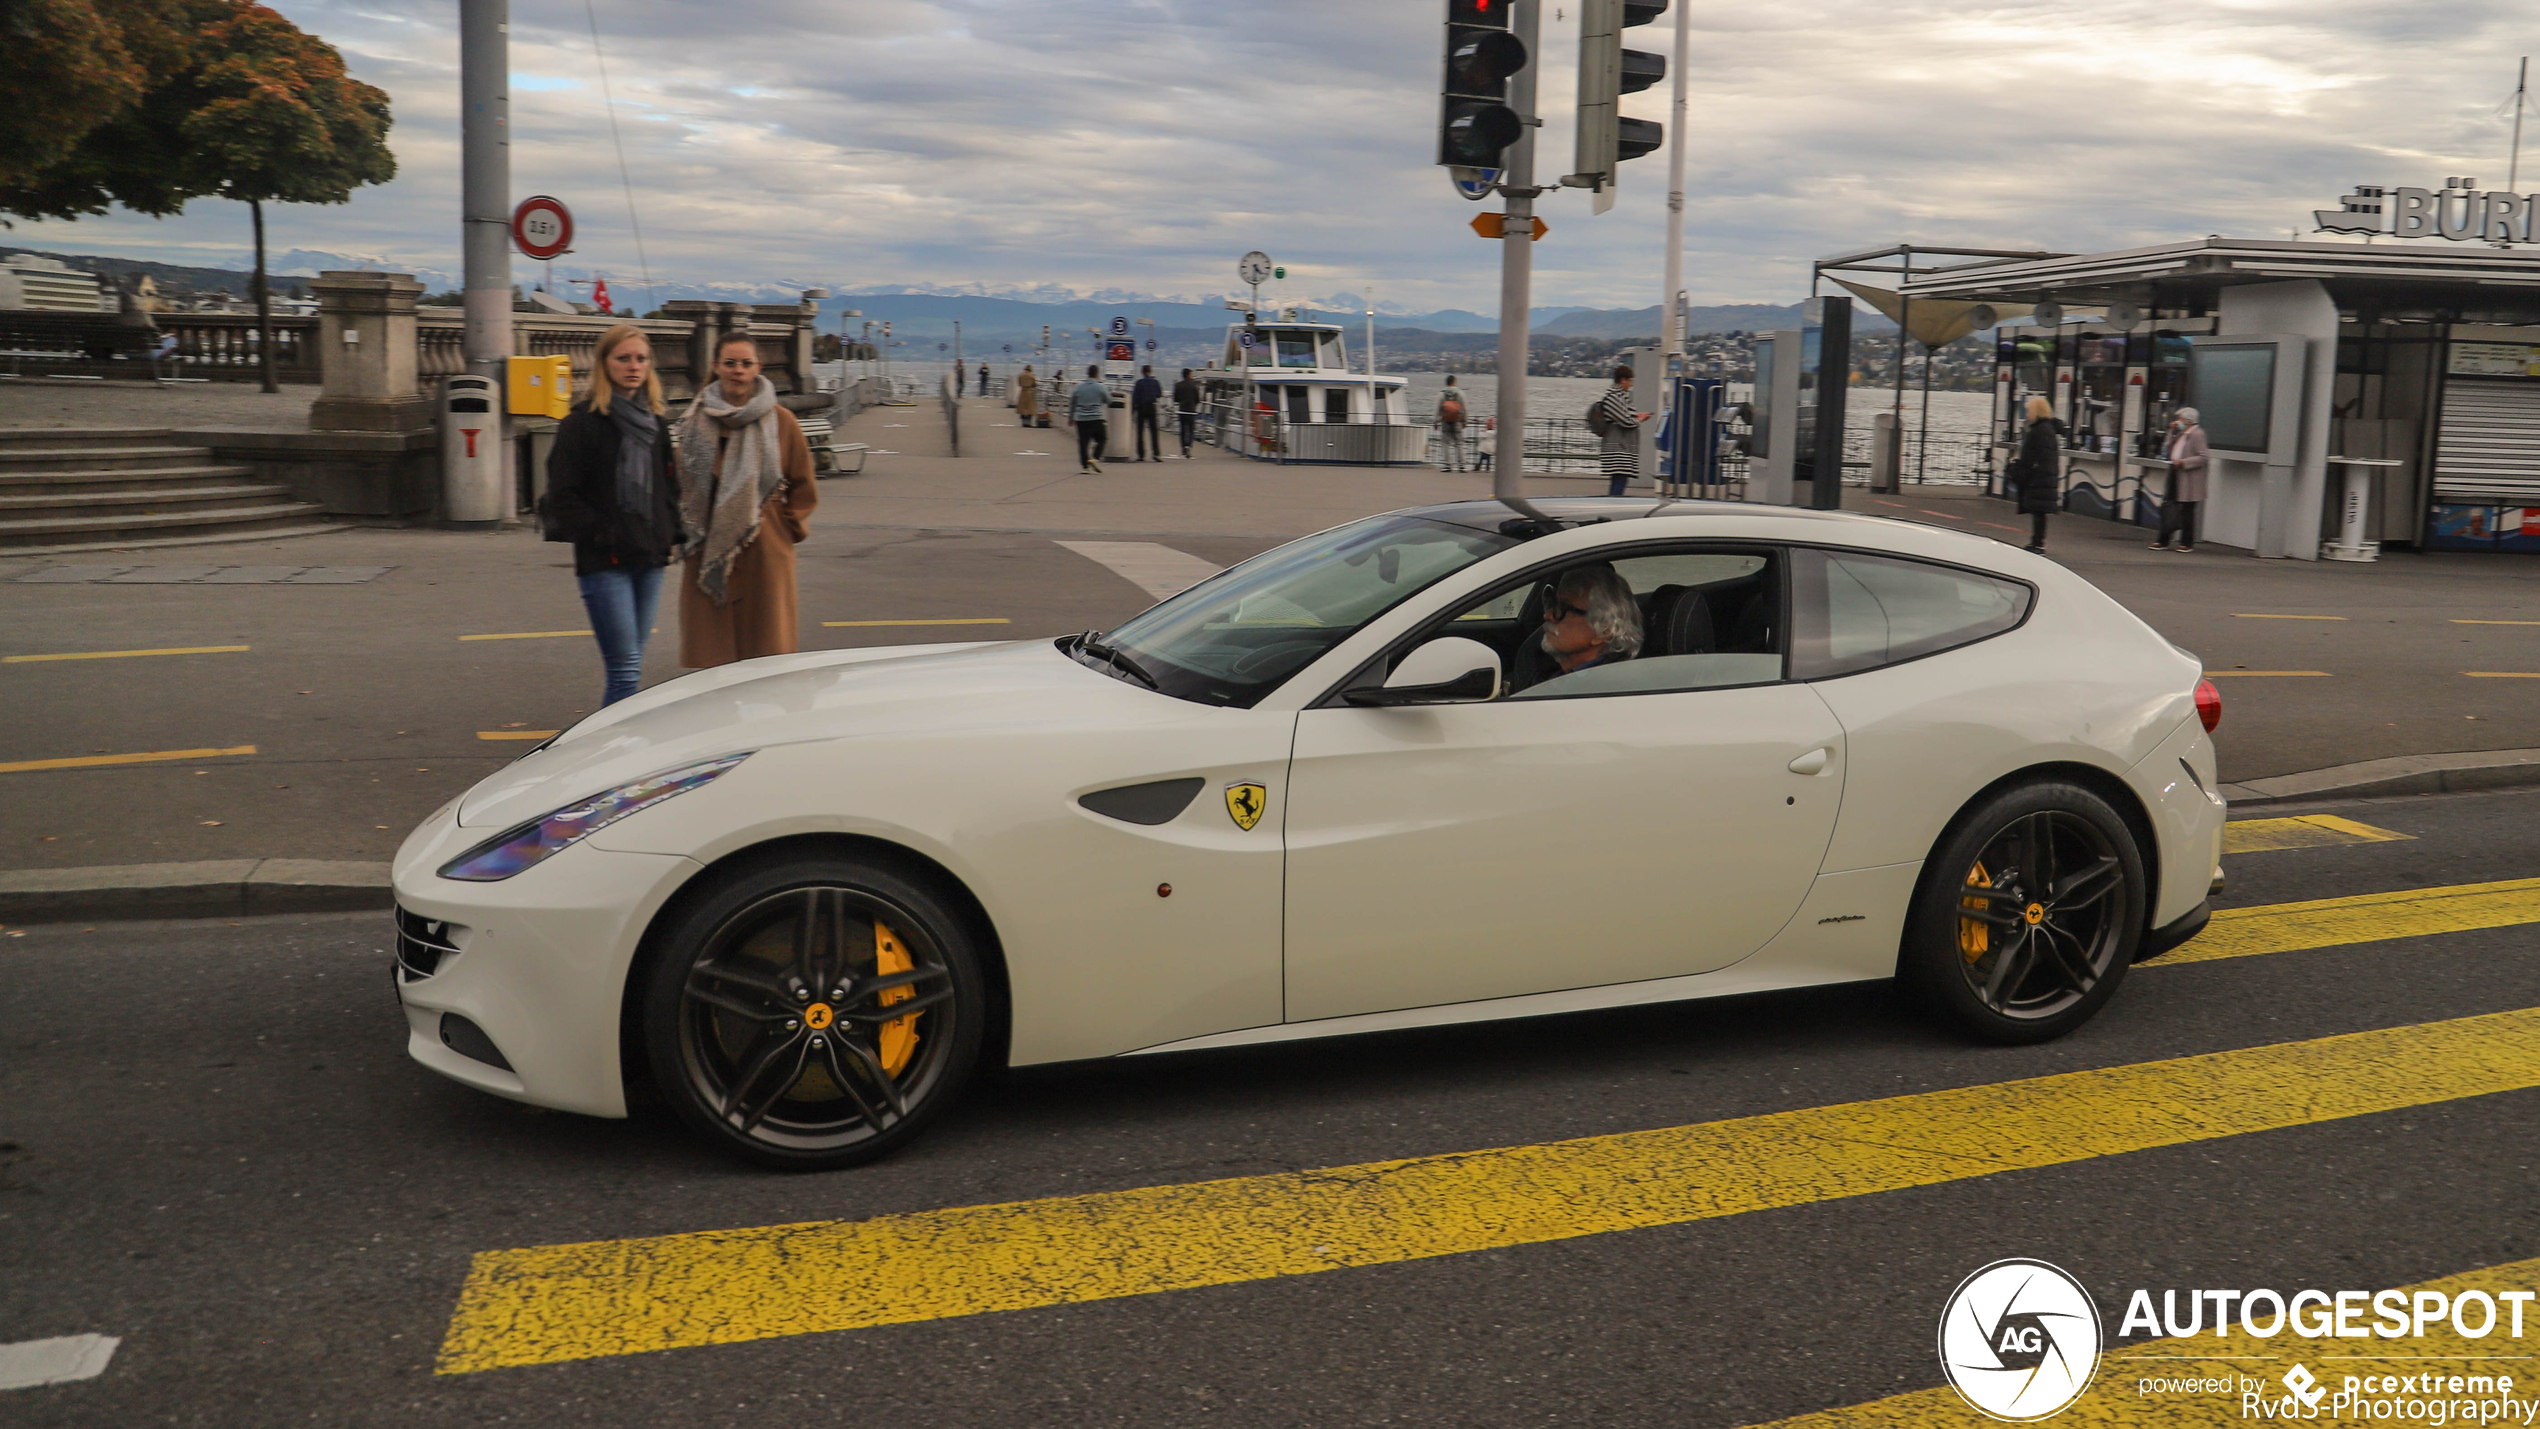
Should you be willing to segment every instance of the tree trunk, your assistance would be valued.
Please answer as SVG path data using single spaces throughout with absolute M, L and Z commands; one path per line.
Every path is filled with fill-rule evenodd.
M 275 372 L 274 343 L 270 319 L 269 287 L 266 272 L 265 230 L 260 201 L 250 199 L 254 230 L 255 256 L 253 287 L 257 313 L 259 360 L 262 392 L 277 393 L 279 389 Z

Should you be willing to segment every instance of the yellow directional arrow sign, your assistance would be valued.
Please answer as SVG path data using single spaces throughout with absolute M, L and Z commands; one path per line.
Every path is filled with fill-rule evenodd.
M 1505 237 L 1505 215 L 1497 212 L 1484 212 L 1476 215 L 1471 222 L 1471 226 L 1480 236 L 1490 239 L 1500 239 Z M 1538 241 L 1548 233 L 1548 226 L 1542 218 L 1536 216 L 1532 221 L 1532 240 Z

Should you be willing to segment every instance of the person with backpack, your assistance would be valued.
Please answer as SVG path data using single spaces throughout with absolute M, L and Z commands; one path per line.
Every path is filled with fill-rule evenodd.
M 1436 410 L 1435 418 L 1440 434 L 1439 468 L 1448 471 L 1461 471 L 1466 469 L 1461 437 L 1466 414 L 1462 391 L 1457 388 L 1454 376 L 1449 373 Z
M 1087 365 L 1086 380 L 1077 384 L 1069 393 L 1067 415 L 1077 437 L 1081 474 L 1100 474 L 1108 433 L 1109 390 L 1100 380 L 1100 365 Z
M 1631 482 L 1640 476 L 1640 428 L 1653 414 L 1646 411 L 1635 412 L 1630 405 L 1630 393 L 1636 376 L 1630 366 L 1617 366 L 1612 373 L 1614 384 L 1588 411 L 1586 419 L 1589 430 L 1600 439 L 1600 469 L 1609 481 L 1608 496 L 1623 496 Z
M 1185 459 L 1191 458 L 1197 421 L 1204 401 L 1202 385 L 1194 379 L 1192 369 L 1182 369 L 1180 380 L 1175 384 L 1172 394 L 1177 410 L 1179 443 L 1181 456 Z

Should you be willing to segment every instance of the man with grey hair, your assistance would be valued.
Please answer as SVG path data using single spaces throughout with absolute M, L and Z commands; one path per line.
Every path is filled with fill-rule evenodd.
M 1540 645 L 1565 675 L 1595 666 L 1629 659 L 1639 651 L 1644 640 L 1639 611 L 1628 584 L 1608 565 L 1591 565 L 1571 569 L 1563 574 L 1546 604 Z

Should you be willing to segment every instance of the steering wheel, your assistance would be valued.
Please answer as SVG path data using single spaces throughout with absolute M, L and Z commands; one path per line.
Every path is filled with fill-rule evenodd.
M 1269 645 L 1249 652 L 1232 662 L 1229 673 L 1250 678 L 1272 666 L 1275 657 L 1302 651 L 1309 660 L 1324 648 L 1321 642 L 1310 640 L 1288 640 Z

